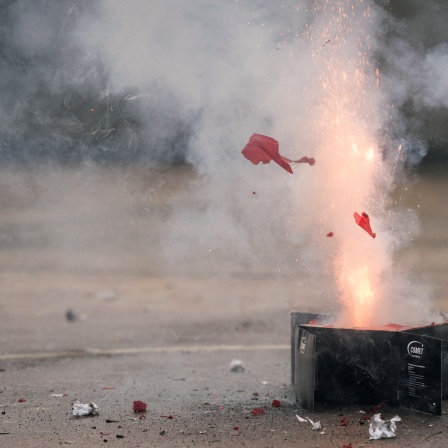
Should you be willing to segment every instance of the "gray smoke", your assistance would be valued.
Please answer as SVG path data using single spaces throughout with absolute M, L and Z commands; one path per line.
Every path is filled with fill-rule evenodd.
M 301 2 L 289 1 L 277 6 L 265 1 L 243 2 L 223 0 L 210 4 L 200 1 L 188 5 L 175 1 L 132 2 L 52 0 L 4 0 L 0 5 L 0 89 L 1 97 L 0 154 L 2 162 L 52 160 L 64 163 L 78 163 L 91 160 L 101 162 L 129 162 L 141 159 L 166 164 L 185 162 L 208 165 L 218 163 L 196 149 L 204 142 L 232 150 L 240 147 L 251 132 L 261 128 L 267 132 L 275 124 L 285 146 L 304 143 L 299 131 L 288 136 L 288 128 L 299 127 L 308 107 L 303 102 L 303 85 L 315 74 L 305 60 L 305 24 L 313 24 L 313 1 Z M 391 2 L 378 1 L 384 21 L 379 25 L 378 36 L 383 44 L 376 54 L 391 114 L 390 129 L 383 130 L 399 139 L 418 139 L 427 145 L 443 144 L 447 137 L 444 125 L 447 115 L 447 75 L 448 53 L 446 25 L 448 17 L 448 5 L 442 0 L 403 0 Z M 232 134 L 220 135 L 214 131 L 219 126 Z

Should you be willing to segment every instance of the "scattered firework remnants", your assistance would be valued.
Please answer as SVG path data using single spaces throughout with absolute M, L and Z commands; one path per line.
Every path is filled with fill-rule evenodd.
M 259 134 L 253 134 L 244 148 L 243 148 L 242 153 L 244 157 L 256 165 L 260 162 L 264 164 L 270 163 L 272 160 L 293 175 L 293 173 L 289 163 L 307 163 L 311 166 L 315 164 L 315 159 L 304 156 L 297 160 L 291 160 L 279 154 L 279 142 L 271 137 Z
M 72 411 L 74 417 L 92 416 L 97 415 L 99 414 L 99 410 L 98 406 L 94 403 L 93 402 L 85 404 L 78 401 L 74 401 Z
M 255 416 L 260 416 L 265 414 L 265 410 L 262 408 L 254 408 L 251 410 L 251 414 Z
M 389 420 L 382 420 L 380 412 L 372 417 L 369 429 L 370 439 L 376 440 L 374 439 L 390 438 L 395 437 L 395 433 L 397 428 L 396 423 L 401 420 L 400 416 L 396 416 Z
M 370 226 L 370 219 L 368 215 L 364 211 L 360 216 L 356 211 L 353 215 L 357 224 L 364 230 L 373 238 L 377 237 L 376 236 L 376 233 L 373 232 Z
M 147 404 L 141 401 L 134 401 L 133 404 L 133 411 L 136 413 L 146 412 L 147 408 Z
M 270 163 L 271 159 L 287 171 L 292 174 L 293 172 L 289 164 L 291 162 L 289 159 L 282 157 L 279 153 L 279 144 L 277 140 L 267 136 L 259 134 L 253 134 L 244 148 L 243 147 L 242 153 L 246 158 L 254 164 L 262 163 L 265 164 Z
M 316 162 L 314 158 L 310 157 L 309 157 L 304 156 L 297 160 L 293 160 L 290 162 L 297 163 L 307 163 L 311 166 L 313 166 Z

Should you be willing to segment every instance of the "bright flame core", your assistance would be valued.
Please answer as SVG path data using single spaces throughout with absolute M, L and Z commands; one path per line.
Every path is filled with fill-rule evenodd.
M 331 203 L 331 209 L 312 211 L 322 216 L 320 221 L 332 227 L 324 230 L 334 232 L 336 242 L 332 256 L 332 268 L 343 309 L 340 321 L 347 325 L 359 327 L 376 324 L 376 311 L 381 307 L 382 289 L 378 287 L 381 274 L 387 267 L 389 262 L 385 244 L 381 237 L 374 239 L 356 225 L 352 215 L 356 211 L 369 213 L 374 233 L 385 213 L 387 199 L 384 191 L 380 191 L 378 179 L 390 179 L 390 168 L 383 163 L 377 141 L 378 130 L 382 128 L 381 108 L 378 102 L 380 86 L 378 82 L 379 71 L 371 63 L 373 53 L 371 39 L 374 32 L 369 4 L 360 0 L 315 0 L 315 13 L 319 18 L 310 37 L 313 48 L 313 57 L 317 70 L 315 108 L 314 133 L 319 139 L 316 159 L 321 169 L 325 171 L 325 178 L 319 186 L 320 204 Z M 331 38 L 331 44 L 321 46 Z
M 372 320 L 372 309 L 375 297 L 369 277 L 369 270 L 367 266 L 364 266 L 359 268 L 355 268 L 347 274 L 346 283 L 344 290 L 346 295 L 344 297 L 348 306 L 347 318 L 351 325 L 355 327 L 364 327 L 369 325 Z

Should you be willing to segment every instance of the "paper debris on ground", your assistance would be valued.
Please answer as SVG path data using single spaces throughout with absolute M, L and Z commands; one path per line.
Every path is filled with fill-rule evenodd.
M 245 368 L 243 362 L 240 360 L 235 359 L 231 361 L 230 366 L 230 371 L 236 373 L 244 372 L 245 370 Z
M 299 422 L 308 422 L 310 423 L 312 427 L 311 429 L 313 430 L 317 430 L 322 429 L 322 427 L 320 421 L 315 422 L 309 418 L 308 417 L 304 418 L 303 418 L 298 415 L 296 415 L 296 419 L 297 418 Z
M 252 415 L 263 415 L 265 414 L 265 410 L 262 408 L 253 408 L 251 412 Z
M 312 426 L 312 430 L 317 430 L 321 429 L 321 425 L 320 421 L 315 422 L 309 418 L 307 416 L 307 419 Z
M 395 437 L 396 427 L 396 422 L 402 420 L 398 415 L 389 420 L 382 420 L 380 413 L 372 415 L 370 426 L 369 429 L 370 439 L 374 439 L 389 438 Z
M 86 404 L 76 401 L 73 405 L 73 415 L 78 417 L 81 416 L 97 415 L 99 414 L 99 410 L 98 406 L 94 403 L 93 402 Z
M 139 400 L 133 402 L 133 410 L 135 413 L 142 412 L 146 412 L 147 408 L 147 404 L 146 403 Z

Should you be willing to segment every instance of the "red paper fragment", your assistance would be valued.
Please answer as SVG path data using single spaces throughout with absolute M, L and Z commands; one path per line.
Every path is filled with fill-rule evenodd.
M 305 156 L 296 161 L 294 161 L 292 162 L 299 163 L 307 163 L 311 166 L 313 166 L 316 162 L 314 158 L 310 158 Z
M 133 406 L 133 411 L 136 412 L 146 412 L 147 406 L 147 404 L 141 401 L 134 401 Z
M 356 211 L 353 215 L 357 224 L 367 232 L 372 238 L 376 238 L 376 233 L 373 233 L 371 228 L 370 225 L 370 220 L 368 215 L 364 212 L 363 211 L 361 217 Z
M 236 431 L 240 430 L 239 429 L 239 427 L 238 426 L 234 426 L 233 430 L 234 429 Z
M 139 417 L 140 420 L 146 419 L 146 415 L 145 414 L 141 414 Z
M 168 419 L 174 419 L 174 416 L 172 415 L 161 415 L 160 417 Z
M 25 400 L 27 399 L 22 398 L 18 399 L 18 401 L 19 403 L 23 403 L 27 401 Z
M 254 190 L 252 194 L 255 195 L 257 194 Z
M 307 163 L 310 165 L 315 165 L 315 158 L 310 158 L 305 156 L 297 160 L 291 160 L 279 154 L 279 144 L 277 140 L 267 136 L 259 134 L 253 134 L 244 148 L 243 148 L 242 153 L 246 158 L 254 164 L 262 163 L 267 164 L 272 160 L 293 175 L 293 172 L 289 163 Z
M 272 402 L 272 407 L 281 407 L 281 402 L 278 400 L 274 399 Z
M 253 408 L 251 412 L 252 415 L 263 415 L 265 414 L 265 410 L 262 408 Z
M 353 448 L 351 443 L 350 443 L 347 445 L 344 444 L 342 448 Z
M 341 426 L 347 426 L 348 423 L 346 417 L 345 417 L 341 420 L 340 425 Z
M 333 232 L 328 232 L 326 235 L 326 236 L 331 238 L 332 236 L 333 238 L 334 234 Z
M 244 148 L 243 147 L 242 153 L 246 158 L 254 164 L 262 163 L 265 164 L 270 163 L 271 159 L 287 171 L 292 174 L 293 172 L 289 164 L 292 161 L 282 156 L 279 153 L 279 143 L 274 138 L 259 134 L 253 134 Z

